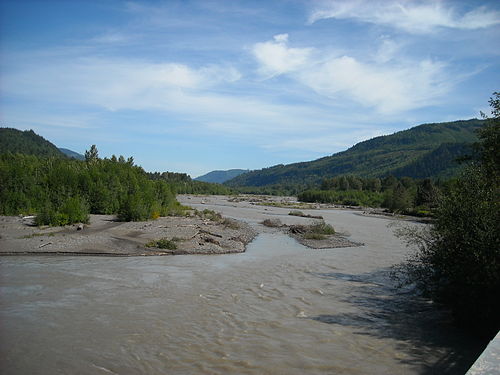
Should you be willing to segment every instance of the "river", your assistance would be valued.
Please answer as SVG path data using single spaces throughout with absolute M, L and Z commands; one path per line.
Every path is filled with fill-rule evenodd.
M 307 249 L 282 233 L 265 230 L 251 243 L 245 253 L 228 255 L 112 258 L 57 256 L 4 257 L 0 259 L 1 284 L 0 315 L 1 374 L 397 374 L 464 373 L 477 357 L 485 345 L 464 336 L 451 325 L 449 315 L 408 290 L 396 289 L 389 275 L 389 266 L 404 259 L 408 251 L 388 226 L 391 220 L 360 215 L 356 212 L 344 210 L 311 211 L 320 215 L 363 247 L 320 250 Z M 207 198 L 205 203 L 184 197 L 184 202 L 194 206 L 216 209 L 229 216 L 246 220 L 256 226 L 263 217 L 277 216 L 286 221 L 301 220 L 286 216 L 287 209 L 228 202 L 221 198 Z

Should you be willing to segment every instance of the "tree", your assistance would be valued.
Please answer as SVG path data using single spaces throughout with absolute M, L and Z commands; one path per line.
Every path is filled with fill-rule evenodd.
M 417 251 L 402 267 L 407 282 L 413 282 L 432 298 L 450 307 L 457 322 L 466 327 L 489 336 L 496 334 L 500 327 L 500 303 L 498 297 L 500 293 L 500 233 L 498 225 L 500 221 L 500 192 L 498 151 L 500 147 L 499 126 L 500 118 L 499 93 L 494 93 L 496 99 L 490 99 L 493 117 L 479 133 L 480 141 L 478 145 L 479 158 L 468 165 L 458 179 L 441 198 L 437 207 L 435 224 L 427 231 L 410 230 L 403 233 L 409 242 L 417 245 Z
M 85 161 L 91 164 L 94 163 L 99 159 L 98 152 L 96 145 L 92 145 L 90 149 L 85 151 Z

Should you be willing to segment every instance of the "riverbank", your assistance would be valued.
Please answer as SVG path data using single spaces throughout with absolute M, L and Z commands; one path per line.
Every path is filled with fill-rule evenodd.
M 76 225 L 61 227 L 48 227 L 40 228 L 32 225 L 32 219 L 27 220 L 20 217 L 0 217 L 0 255 L 85 255 L 130 256 L 166 255 L 185 254 L 216 254 L 244 252 L 247 244 L 252 241 L 256 233 L 248 224 L 236 221 L 225 221 L 221 222 L 209 220 L 202 217 L 162 217 L 155 220 L 143 222 L 118 222 L 114 216 L 108 215 L 91 215 L 89 225 Z M 172 245 L 169 249 L 161 249 L 154 246 L 153 242 L 164 238 L 168 239 Z
M 182 203 L 198 210 L 199 215 L 193 214 L 187 217 L 162 217 L 155 220 L 140 222 L 119 222 L 113 215 L 90 215 L 90 223 L 85 225 L 79 224 L 62 227 L 36 227 L 33 223 L 33 217 L 0 216 L 0 255 L 91 255 L 114 256 L 143 256 L 197 254 L 223 254 L 244 252 L 248 244 L 260 233 L 276 231 L 282 231 L 310 249 L 320 249 L 362 246 L 362 243 L 350 241 L 346 233 L 337 233 L 317 239 L 305 238 L 299 234 L 289 231 L 290 225 L 309 225 L 319 222 L 315 217 L 283 217 L 283 211 L 287 206 L 298 207 L 291 197 L 278 197 L 240 196 L 236 198 L 227 196 L 179 196 Z M 269 217 L 280 217 L 284 225 L 280 228 L 266 228 L 261 222 Z M 229 206 L 236 209 L 236 213 L 226 218 L 222 217 L 215 212 Z M 162 239 L 168 240 L 169 249 L 160 249 L 155 242 Z M 208 208 L 207 214 L 201 213 Z M 269 205 L 261 205 L 264 201 Z M 248 208 L 255 208 L 258 212 Z

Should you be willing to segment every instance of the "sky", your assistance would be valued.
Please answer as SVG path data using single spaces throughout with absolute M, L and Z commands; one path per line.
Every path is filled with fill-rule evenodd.
M 311 160 L 345 150 L 360 141 L 406 129 L 424 123 L 450 121 L 480 117 L 480 111 L 488 113 L 488 100 L 494 91 L 500 91 L 500 1 L 328 0 L 309 1 L 289 0 L 246 1 L 218 0 L 183 1 L 49 0 L 1 0 L 0 5 L 0 126 L 33 130 L 56 145 L 82 153 L 96 143 L 101 158 L 116 155 L 133 156 L 136 163 L 148 171 L 171 171 L 187 173 L 195 177 L 213 170 L 265 168 L 274 165 Z

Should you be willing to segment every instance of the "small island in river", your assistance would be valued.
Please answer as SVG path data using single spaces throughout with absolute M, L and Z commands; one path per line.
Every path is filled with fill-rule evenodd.
M 90 255 L 123 256 L 175 255 L 186 254 L 223 254 L 244 252 L 248 244 L 262 231 L 282 231 L 288 234 L 304 245 L 310 248 L 329 248 L 359 246 L 362 244 L 352 242 L 337 233 L 322 236 L 317 239 L 303 238 L 296 228 L 304 230 L 320 222 L 316 219 L 290 217 L 291 222 L 275 228 L 267 226 L 252 216 L 238 220 L 224 217 L 212 210 L 206 209 L 202 211 L 193 210 L 191 215 L 161 217 L 155 220 L 134 222 L 120 222 L 112 215 L 90 215 L 90 223 L 53 227 L 38 227 L 34 225 L 33 217 L 11 216 L 0 216 L 0 255 Z M 225 197 L 218 196 L 217 200 L 219 204 L 236 204 Z M 280 208 L 268 207 L 265 211 L 266 216 L 272 215 L 272 211 Z M 237 205 L 248 206 L 250 202 L 242 200 Z M 204 202 L 201 197 L 193 197 L 195 201 Z

